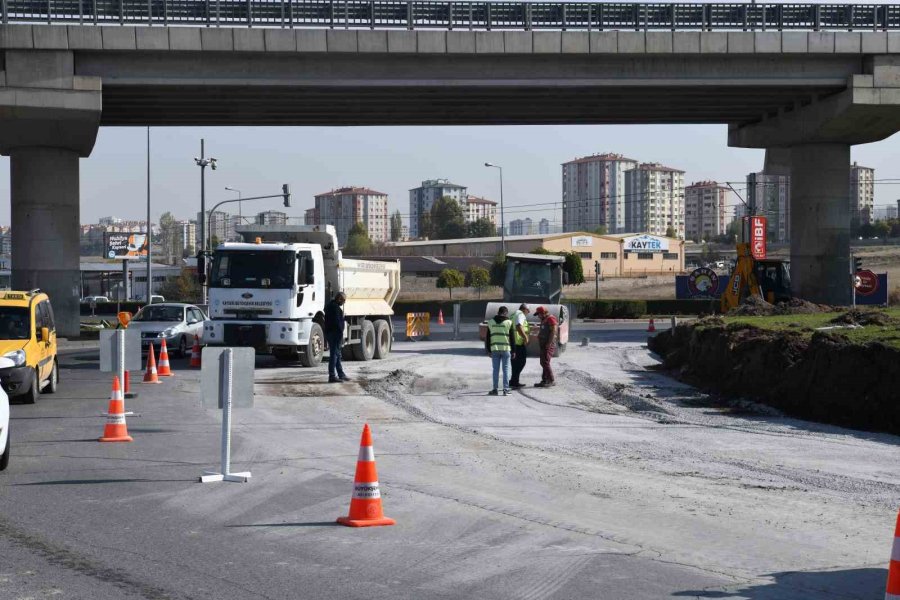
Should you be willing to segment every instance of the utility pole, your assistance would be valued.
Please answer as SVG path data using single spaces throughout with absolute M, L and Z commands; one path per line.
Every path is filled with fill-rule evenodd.
M 202 288 L 202 303 L 206 305 L 208 289 L 206 283 L 206 264 L 207 250 L 205 202 L 205 167 L 210 166 L 212 170 L 216 170 L 216 159 L 211 157 L 208 160 L 205 156 L 205 140 L 201 138 L 201 150 L 200 157 L 194 157 L 195 164 L 201 168 L 201 193 L 200 230 L 200 250 L 197 255 L 197 261 L 198 275 Z

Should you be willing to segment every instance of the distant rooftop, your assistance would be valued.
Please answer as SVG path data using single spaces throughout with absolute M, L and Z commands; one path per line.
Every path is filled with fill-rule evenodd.
M 451 182 L 447 179 L 433 179 L 431 180 L 424 180 L 418 188 L 412 188 L 414 189 L 439 187 L 440 188 L 446 188 L 465 189 L 467 186 L 462 186 Z
M 466 202 L 472 204 L 497 205 L 497 202 L 486 199 L 486 198 L 469 195 L 467 198 Z
M 683 173 L 686 171 L 665 166 L 659 163 L 642 163 L 637 167 L 639 170 L 650 171 L 659 171 L 664 172 Z
M 337 188 L 328 192 L 324 192 L 320 194 L 316 194 L 315 197 L 330 196 L 357 194 L 368 195 L 387 196 L 387 194 L 365 187 L 348 186 L 346 187 Z
M 637 160 L 625 157 L 623 155 L 614 153 L 604 153 L 573 159 L 573 160 L 562 164 L 575 164 L 599 162 L 605 161 L 609 162 L 614 161 L 632 162 L 637 163 Z

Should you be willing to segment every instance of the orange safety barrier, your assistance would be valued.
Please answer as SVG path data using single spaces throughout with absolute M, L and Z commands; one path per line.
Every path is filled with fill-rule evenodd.
M 898 514 L 894 537 L 886 587 L 885 600 L 900 600 L 900 512 Z
M 655 332 L 656 330 L 653 318 L 650 318 L 648 327 L 647 332 Z
M 346 526 L 357 527 L 394 525 L 395 521 L 384 516 L 382 505 L 370 428 L 366 423 L 363 429 L 354 481 L 354 485 L 348 517 L 338 517 L 337 522 Z
M 194 346 L 193 344 L 190 362 L 189 366 L 192 368 L 201 368 L 201 350 L 198 336 L 195 335 Z
M 158 366 L 158 375 L 161 377 L 169 377 L 173 376 L 170 366 L 166 343 L 165 339 L 161 339 L 161 343 L 160 356 Z
M 154 347 L 152 342 L 149 347 L 146 371 L 143 379 L 143 383 L 157 384 L 162 382 L 159 381 L 155 358 Z
M 406 329 L 407 341 L 417 341 L 416 338 L 420 338 L 423 340 L 428 340 L 430 335 L 430 313 L 407 313 L 407 325 Z
M 103 436 L 99 438 L 99 442 L 132 442 L 133 438 L 128 434 L 125 416 L 124 404 L 124 400 L 120 385 L 118 376 L 114 376 L 111 396 Z
M 438 319 L 437 323 L 439 324 L 437 325 L 445 325 L 442 309 L 439 309 Z

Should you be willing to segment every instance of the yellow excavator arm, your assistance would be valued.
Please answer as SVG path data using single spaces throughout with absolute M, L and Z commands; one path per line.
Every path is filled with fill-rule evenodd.
M 761 288 L 757 280 L 755 272 L 755 262 L 750 253 L 750 245 L 746 243 L 738 243 L 736 264 L 729 280 L 728 285 L 721 297 L 721 312 L 725 313 L 740 305 L 741 301 L 750 295 L 754 295 L 764 300 Z

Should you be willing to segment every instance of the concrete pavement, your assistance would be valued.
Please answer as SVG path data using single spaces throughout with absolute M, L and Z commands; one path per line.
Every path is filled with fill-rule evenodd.
M 889 506 L 900 488 L 895 458 L 897 438 L 769 421 L 762 414 L 732 415 L 698 403 L 693 412 L 674 403 L 675 396 L 697 397 L 647 371 L 642 331 L 608 329 L 589 333 L 593 346 L 568 353 L 559 362 L 561 387 L 491 400 L 483 395 L 490 371 L 475 342 L 398 343 L 391 360 L 348 364 L 354 384 L 324 385 L 324 370 L 302 370 L 261 359 L 256 375 L 256 407 L 235 413 L 234 468 L 254 473 L 248 484 L 198 484 L 200 471 L 218 465 L 219 415 L 199 406 L 198 375 L 174 359 L 177 376 L 158 386 L 137 386 L 141 396 L 125 404 L 142 416 L 128 419 L 133 444 L 97 444 L 110 387 L 91 352 L 63 356 L 61 394 L 12 408 L 13 461 L 1 475 L 0 557 L 0 595 L 14 598 L 47 594 L 99 598 L 621 598 L 702 597 L 771 599 L 819 599 L 824 588 L 835 598 L 873 598 L 883 587 L 891 530 Z M 347 511 L 362 422 L 372 424 L 386 514 L 398 520 L 396 527 L 351 531 L 332 522 Z M 633 400 L 657 389 L 647 408 Z

